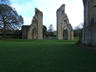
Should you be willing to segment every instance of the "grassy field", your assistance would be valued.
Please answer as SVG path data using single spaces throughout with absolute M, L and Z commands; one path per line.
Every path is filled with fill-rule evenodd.
M 86 48 L 82 48 L 76 45 L 75 44 L 77 40 L 72 41 L 60 40 L 62 41 L 56 40 L 0 40 L 0 72 L 96 72 L 96 51 L 90 50 Z

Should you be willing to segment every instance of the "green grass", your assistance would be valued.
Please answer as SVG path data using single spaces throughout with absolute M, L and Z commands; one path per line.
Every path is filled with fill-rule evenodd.
M 96 51 L 90 50 L 86 48 L 82 48 L 74 44 L 76 43 L 77 39 L 73 40 L 75 41 L 57 40 L 1 40 L 0 43 L 0 72 L 96 72 Z

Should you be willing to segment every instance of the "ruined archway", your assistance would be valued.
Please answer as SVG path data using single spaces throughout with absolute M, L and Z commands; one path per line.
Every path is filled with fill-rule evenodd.
M 33 25 L 35 26 L 31 25 L 28 32 L 27 37 L 29 39 L 36 39 L 37 37 L 37 30 L 35 25 Z
M 66 29 L 64 29 L 63 34 L 63 39 L 68 40 L 68 30 Z
M 23 32 L 22 35 L 23 38 L 32 39 L 43 39 L 43 13 L 39 10 L 36 8 L 35 9 L 35 14 L 32 20 L 32 23 L 31 24 L 25 31 L 27 35 L 26 36 L 28 37 L 25 37 L 25 34 Z M 23 28 L 23 30 L 24 30 L 24 29 Z M 23 35 L 24 35 L 24 36 L 23 37 Z
M 37 39 L 37 32 L 35 27 L 32 31 L 32 39 Z
M 69 24 L 69 20 L 65 12 L 65 5 L 63 4 L 57 11 L 57 39 L 60 40 L 66 39 L 67 40 L 73 40 L 73 34 L 72 36 L 73 32 L 73 29 L 70 23 Z

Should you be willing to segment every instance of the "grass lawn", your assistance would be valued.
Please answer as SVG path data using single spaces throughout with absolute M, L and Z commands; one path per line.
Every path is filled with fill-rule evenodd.
M 75 46 L 76 40 L 72 41 L 60 40 L 62 41 L 56 40 L 0 40 L 0 72 L 96 72 L 96 51 L 90 50 L 86 48 L 82 48 L 76 45 Z

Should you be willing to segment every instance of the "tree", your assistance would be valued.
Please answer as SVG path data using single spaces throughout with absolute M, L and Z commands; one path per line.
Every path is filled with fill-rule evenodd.
M 83 27 L 83 25 L 85 24 L 81 23 L 79 25 L 75 27 L 74 34 L 75 36 L 80 37 L 82 33 L 81 34 Z
M 53 26 L 54 25 L 50 24 L 48 32 L 53 32 Z
M 23 24 L 23 17 L 18 15 L 15 9 L 14 9 L 10 6 L 6 4 L 0 4 L 0 28 L 4 29 L 3 30 L 3 34 L 5 35 L 6 34 L 6 30 L 16 30 L 20 29 Z
M 49 30 L 48 31 L 50 36 L 53 36 L 53 31 L 54 33 L 53 27 L 52 23 L 51 25 L 50 23 Z
M 0 4 L 5 4 L 9 5 L 10 3 L 10 1 L 8 0 L 0 0 Z
M 80 23 L 79 25 L 75 27 L 75 30 L 82 29 L 84 25 L 84 23 Z

